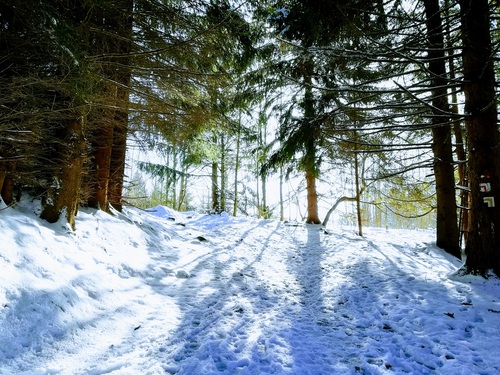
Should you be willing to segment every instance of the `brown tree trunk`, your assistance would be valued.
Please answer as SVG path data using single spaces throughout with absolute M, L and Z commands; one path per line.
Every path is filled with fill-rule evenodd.
M 455 192 L 454 167 L 453 168 L 451 137 L 450 127 L 434 127 L 432 131 L 433 137 L 434 169 L 434 173 L 436 184 L 436 245 L 458 258 L 462 257 L 459 243 L 458 219 Z
M 307 223 L 320 224 L 318 209 L 318 197 L 316 187 L 316 179 L 319 171 L 316 164 L 317 160 L 316 151 L 316 139 L 318 135 L 318 125 L 315 121 L 316 113 L 314 107 L 314 100 L 312 88 L 313 86 L 312 78 L 314 71 L 314 63 L 311 58 L 306 57 L 304 63 L 304 86 L 305 90 L 304 97 L 304 117 L 307 129 L 304 134 L 307 138 L 304 144 L 304 151 L 305 155 L 303 161 L 306 177 L 307 203 Z
M 75 217 L 78 209 L 80 197 L 81 178 L 83 166 L 85 145 L 85 140 L 83 134 L 83 119 L 75 119 L 73 120 L 68 120 L 66 126 L 63 130 L 60 138 L 61 140 L 58 150 L 58 154 L 53 156 L 61 163 L 59 171 L 56 175 L 53 188 L 49 192 L 41 214 L 41 218 L 51 223 L 57 222 L 60 218 L 61 214 L 65 211 L 67 221 L 74 230 L 75 228 Z
M 9 176 L 8 171 L 6 166 L 6 162 L 1 161 L 3 162 L 0 162 L 0 198 L 2 199 L 4 203 L 7 205 L 11 203 L 7 203 L 6 198 L 9 194 L 6 192 L 8 194 L 4 194 L 4 186 L 8 186 L 6 184 L 6 180 L 8 185 L 8 178 Z M 11 192 L 10 196 L 13 196 L 12 192 Z
M 500 276 L 500 170 L 499 166 L 500 158 L 499 146 L 500 140 L 497 123 L 497 113 L 495 93 L 495 80 L 490 31 L 489 4 L 487 0 L 460 0 L 463 46 L 464 84 L 466 128 L 468 140 L 469 169 L 469 180 L 471 193 L 470 230 L 466 246 L 466 253 L 467 257 L 465 267 L 467 272 L 485 275 L 491 268 Z
M 113 144 L 114 122 L 115 110 L 104 110 L 102 109 L 97 111 L 99 117 L 95 119 L 98 122 L 94 125 L 97 130 L 93 136 L 93 165 L 91 169 L 92 175 L 90 178 L 91 183 L 90 188 L 90 196 L 88 202 L 90 207 L 98 208 L 108 213 L 109 209 L 108 192 L 110 177 L 110 170 Z
M 132 50 L 132 45 L 133 21 L 132 17 L 133 11 L 133 0 L 124 0 L 124 12 L 120 19 L 118 27 L 120 30 L 120 38 L 118 42 L 117 49 L 122 56 L 120 60 L 120 66 L 116 73 L 116 79 L 119 84 L 117 88 L 117 99 L 118 109 L 115 116 L 115 121 L 113 135 L 113 142 L 110 169 L 110 179 L 108 191 L 108 202 L 118 211 L 122 211 L 122 197 L 125 174 L 126 145 L 129 123 L 128 117 L 129 97 L 129 89 L 131 78 L 131 60 L 130 53 Z
M 122 207 L 122 193 L 125 165 L 126 140 L 128 125 L 128 90 L 131 74 L 130 62 L 133 0 L 117 1 L 115 7 L 107 7 L 100 21 L 109 32 L 103 35 L 98 35 L 95 47 L 97 53 L 103 55 L 102 72 L 104 78 L 102 90 L 104 107 L 96 110 L 94 148 L 94 165 L 91 170 L 94 175 L 90 177 L 91 185 L 91 195 L 88 204 L 108 212 L 110 203 L 120 211 Z
M 108 201 L 116 210 L 121 211 L 123 206 L 122 201 L 122 196 L 125 174 L 126 145 L 128 130 L 128 114 L 125 109 L 118 110 L 115 118 L 116 122 L 113 132 L 113 140 L 110 165 L 110 176 L 108 190 Z M 126 95 L 126 101 L 124 97 L 123 103 L 128 103 L 128 92 L 121 94 L 124 96 Z
M 429 65 L 429 71 L 431 76 L 432 96 L 432 128 L 434 161 L 433 165 L 436 184 L 436 229 L 437 234 L 436 245 L 459 259 L 461 255 L 459 244 L 459 238 L 457 212 L 455 193 L 455 186 L 451 130 L 446 84 L 447 85 L 443 30 L 438 0 L 424 0 L 426 18 L 427 32 L 429 47 L 428 51 Z
M 7 171 L 6 162 L 4 161 L 0 161 L 0 197 L 2 191 L 4 182 L 7 175 Z M 0 148 L 0 154 L 2 150 Z
M 319 218 L 318 209 L 318 199 L 316 187 L 316 178 L 314 170 L 308 167 L 305 172 L 306 172 L 307 200 L 307 218 L 306 222 L 313 224 L 322 224 Z
M 14 199 L 14 182 L 12 176 L 8 175 L 4 175 L 4 179 L 2 185 L 1 193 L 2 199 L 3 200 L 5 204 L 10 205 L 13 203 Z
M 0 171 L 0 196 L 2 191 L 6 175 L 5 173 L 6 172 Z

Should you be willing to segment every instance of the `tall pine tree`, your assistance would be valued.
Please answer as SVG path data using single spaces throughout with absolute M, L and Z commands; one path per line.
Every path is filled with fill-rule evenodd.
M 467 272 L 486 275 L 489 270 L 493 269 L 500 276 L 500 138 L 497 121 L 497 107 L 495 91 L 495 77 L 490 29 L 489 5 L 487 0 L 460 0 L 461 20 L 462 24 L 464 81 L 465 105 L 465 119 L 468 143 L 468 160 L 470 191 L 470 220 L 469 233 L 465 249 L 467 257 L 465 265 Z

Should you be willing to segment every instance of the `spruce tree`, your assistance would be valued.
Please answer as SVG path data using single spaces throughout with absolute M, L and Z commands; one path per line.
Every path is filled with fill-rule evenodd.
M 470 187 L 470 228 L 465 250 L 467 257 L 465 266 L 467 272 L 485 275 L 491 269 L 500 276 L 500 200 L 500 153 L 499 149 L 500 139 L 497 121 L 497 108 L 495 90 L 495 77 L 490 30 L 489 4 L 487 0 L 460 0 L 461 24 L 463 43 L 463 50 L 462 54 L 464 71 L 465 119 L 468 143 L 468 163 Z

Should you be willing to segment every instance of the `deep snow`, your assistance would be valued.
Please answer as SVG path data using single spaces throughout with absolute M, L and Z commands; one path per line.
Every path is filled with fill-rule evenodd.
M 161 206 L 147 212 L 129 208 L 114 216 L 88 209 L 78 213 L 76 232 L 70 231 L 62 221 L 51 225 L 38 219 L 34 208 L 38 204 L 25 201 L 14 208 L 2 208 L 0 215 L 0 374 L 411 374 L 500 374 L 500 282 L 497 278 L 459 277 L 453 275 L 461 264 L 447 256 L 433 245 L 433 232 L 367 229 L 361 239 L 350 228 L 330 228 L 240 217 L 175 212 Z

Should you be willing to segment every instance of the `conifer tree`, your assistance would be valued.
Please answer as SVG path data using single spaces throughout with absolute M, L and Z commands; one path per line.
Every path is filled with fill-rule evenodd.
M 485 275 L 491 269 L 500 276 L 500 190 L 500 153 L 499 149 L 500 139 L 497 121 L 497 107 L 495 91 L 495 77 L 490 29 L 490 20 L 489 5 L 487 0 L 460 0 L 461 24 L 463 43 L 463 49 L 462 53 L 464 72 L 465 117 L 468 145 L 468 163 L 470 187 L 470 228 L 465 250 L 467 257 L 465 266 L 467 272 Z
M 80 178 L 85 157 L 85 132 L 87 103 L 91 93 L 92 81 L 89 66 L 85 59 L 86 25 L 84 17 L 85 11 L 79 4 L 71 1 L 43 3 L 28 1 L 22 3 L 6 1 L 1 4 L 2 26 L 1 48 L 5 53 L 1 68 L 3 112 L 0 128 L 12 133 L 12 137 L 6 137 L 0 148 L 0 155 L 6 153 L 8 163 L 3 169 L 2 195 L 8 203 L 12 202 L 12 189 L 14 185 L 36 187 L 43 198 L 43 207 L 41 216 L 51 222 L 57 221 L 64 211 L 67 220 L 72 227 L 80 197 Z
M 376 9 L 383 3 L 379 1 L 370 2 L 352 1 L 332 1 L 314 2 L 288 1 L 284 6 L 276 9 L 271 19 L 277 33 L 277 38 L 283 40 L 286 46 L 283 61 L 277 64 L 280 74 L 288 80 L 288 84 L 300 93 L 295 95 L 288 109 L 284 112 L 278 138 L 281 142 L 280 149 L 269 159 L 269 166 L 277 166 L 292 159 L 296 154 L 300 154 L 298 166 L 305 173 L 307 197 L 307 223 L 321 223 L 318 212 L 318 194 L 316 188 L 316 182 L 320 172 L 321 151 L 324 140 L 325 130 L 334 120 L 325 116 L 329 106 L 339 101 L 339 90 L 324 97 L 318 88 L 325 84 L 333 86 L 338 85 L 334 80 L 342 74 L 356 74 L 355 70 L 349 73 L 342 69 L 343 59 L 326 53 L 321 56 L 317 53 L 323 48 L 327 49 L 334 45 L 343 45 L 350 49 L 356 43 L 359 31 L 364 25 L 380 21 L 378 16 L 371 18 L 368 14 L 377 15 Z
M 432 100 L 431 104 L 432 114 L 432 127 L 433 143 L 432 147 L 434 155 L 433 169 L 436 182 L 436 230 L 437 236 L 436 245 L 458 258 L 462 257 L 459 245 L 458 222 L 457 214 L 455 191 L 454 165 L 453 161 L 450 116 L 446 86 L 448 82 L 446 67 L 446 57 L 444 49 L 444 36 L 439 4 L 438 0 L 425 0 L 424 5 L 428 39 L 428 50 L 427 55 L 429 62 L 429 68 Z
M 92 11 L 94 27 L 90 42 L 90 48 L 89 53 L 100 77 L 100 83 L 97 87 L 98 95 L 95 99 L 93 109 L 89 116 L 92 150 L 89 175 L 87 182 L 89 193 L 88 204 L 92 207 L 98 207 L 105 211 L 109 210 L 110 202 L 116 209 L 121 210 L 121 193 L 123 186 L 126 140 L 128 129 L 129 88 L 132 71 L 132 62 L 133 0 L 122 0 L 109 3 L 96 4 Z

